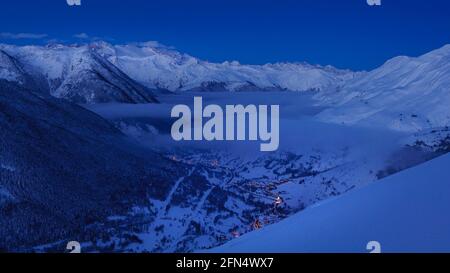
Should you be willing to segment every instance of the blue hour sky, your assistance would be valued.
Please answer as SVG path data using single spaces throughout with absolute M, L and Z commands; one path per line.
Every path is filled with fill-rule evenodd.
M 356 70 L 371 69 L 380 65 L 389 58 L 399 55 L 416 56 L 450 43 L 450 0 L 382 0 L 382 6 L 372 8 L 363 0 L 230 0 L 83 0 L 81 7 L 69 7 L 64 0 L 5 0 L 0 3 L 0 42 L 18 44 L 43 44 L 53 40 L 68 43 L 91 41 L 97 39 L 104 39 L 112 43 L 122 43 L 144 41 L 156 41 L 205 60 L 220 62 L 227 60 L 237 60 L 243 63 L 258 64 L 283 61 L 305 61 L 315 64 L 330 64 L 340 68 L 348 68 Z

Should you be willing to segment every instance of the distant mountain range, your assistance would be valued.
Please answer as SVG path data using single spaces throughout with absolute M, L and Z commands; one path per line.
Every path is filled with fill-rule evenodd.
M 345 80 L 352 78 L 354 73 L 350 71 L 337 69 L 330 66 L 316 66 L 305 63 L 280 63 L 261 65 L 242 65 L 235 61 L 220 63 L 213 63 L 190 56 L 165 47 L 156 46 L 152 43 L 148 43 L 125 45 L 112 45 L 100 42 L 90 46 L 95 50 L 134 79 L 150 88 L 160 88 L 175 91 L 193 90 L 198 91 L 243 91 L 280 90 L 299 91 L 320 90 L 341 84 Z
M 18 81 L 23 84 L 33 85 L 49 92 L 56 97 L 69 99 L 74 102 L 83 103 L 117 102 L 136 103 L 155 102 L 155 91 L 258 91 L 284 90 L 291 91 L 317 91 L 335 87 L 354 77 L 355 73 L 345 70 L 341 70 L 328 66 L 315 66 L 304 63 L 283 63 L 260 65 L 242 65 L 236 62 L 210 63 L 176 51 L 149 43 L 122 45 L 113 45 L 103 42 L 98 42 L 87 45 L 71 45 L 25 46 L 0 45 L 0 78 L 10 81 Z
M 427 128 L 447 126 L 450 122 L 450 112 L 447 107 L 450 103 L 450 44 L 417 58 L 401 56 L 391 59 L 382 66 L 370 72 L 355 72 L 337 69 L 330 66 L 316 66 L 303 63 L 281 63 L 261 65 L 242 65 L 236 62 L 210 63 L 154 43 L 115 45 L 104 42 L 96 42 L 86 45 L 68 45 L 28 46 L 0 45 L 0 79 L 16 83 L 34 90 L 41 90 L 59 98 L 64 98 L 77 103 L 95 103 L 112 102 L 135 103 L 150 103 L 157 102 L 157 94 L 162 91 L 180 92 L 189 91 L 314 91 L 317 104 L 334 106 L 319 115 L 323 121 L 350 124 L 363 124 L 387 126 L 395 130 L 412 131 Z

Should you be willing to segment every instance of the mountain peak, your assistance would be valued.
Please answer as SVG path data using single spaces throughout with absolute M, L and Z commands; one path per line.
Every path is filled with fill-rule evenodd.
M 447 44 L 443 46 L 442 47 L 420 56 L 420 58 L 439 58 L 449 56 L 450 58 L 450 44 Z
M 356 123 L 371 126 L 377 125 L 401 131 L 418 131 L 435 127 L 442 127 L 450 125 L 450 117 L 448 107 L 450 100 L 449 86 L 450 82 L 450 45 L 446 45 L 441 48 L 418 57 L 399 56 L 388 61 L 382 66 L 345 83 L 340 93 L 330 94 L 329 99 L 340 106 L 325 111 L 320 114 L 320 119 L 339 123 L 352 124 Z
M 438 52 L 450 54 L 450 44 L 447 44 L 445 45 L 440 48 L 433 51 L 431 52 Z

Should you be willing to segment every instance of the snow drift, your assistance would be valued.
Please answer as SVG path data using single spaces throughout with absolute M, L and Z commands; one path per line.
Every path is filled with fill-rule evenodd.
M 215 252 L 368 252 L 365 247 L 369 241 L 378 241 L 381 245 L 381 252 L 450 252 L 450 219 L 447 214 L 450 209 L 450 173 L 448 169 L 450 162 L 450 155 L 446 155 L 416 167 L 396 174 L 367 186 L 363 188 L 317 204 L 276 224 L 245 235 L 213 250 Z

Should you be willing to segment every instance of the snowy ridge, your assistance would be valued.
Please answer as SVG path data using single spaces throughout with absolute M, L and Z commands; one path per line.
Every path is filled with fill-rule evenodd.
M 327 101 L 334 106 L 318 116 L 324 121 L 348 124 L 360 124 L 368 126 L 380 126 L 403 131 L 417 131 L 431 128 L 448 126 L 450 122 L 450 113 L 448 105 L 450 105 L 450 44 L 441 48 L 416 58 L 402 56 L 394 58 L 386 62 L 383 66 L 354 79 L 346 83 L 344 87 L 337 93 L 324 93 L 318 95 L 318 101 Z
M 123 45 L 112 45 L 102 42 L 92 45 L 105 57 L 135 80 L 149 87 L 167 89 L 171 91 L 187 90 L 206 91 L 242 91 L 265 90 L 282 90 L 299 91 L 320 90 L 333 87 L 352 77 L 353 73 L 349 71 L 336 69 L 330 66 L 325 67 L 296 63 L 281 63 L 261 65 L 242 65 L 235 61 L 220 63 L 213 63 L 201 60 L 186 54 L 182 54 L 166 47 L 156 46 L 152 43 L 147 43 Z

